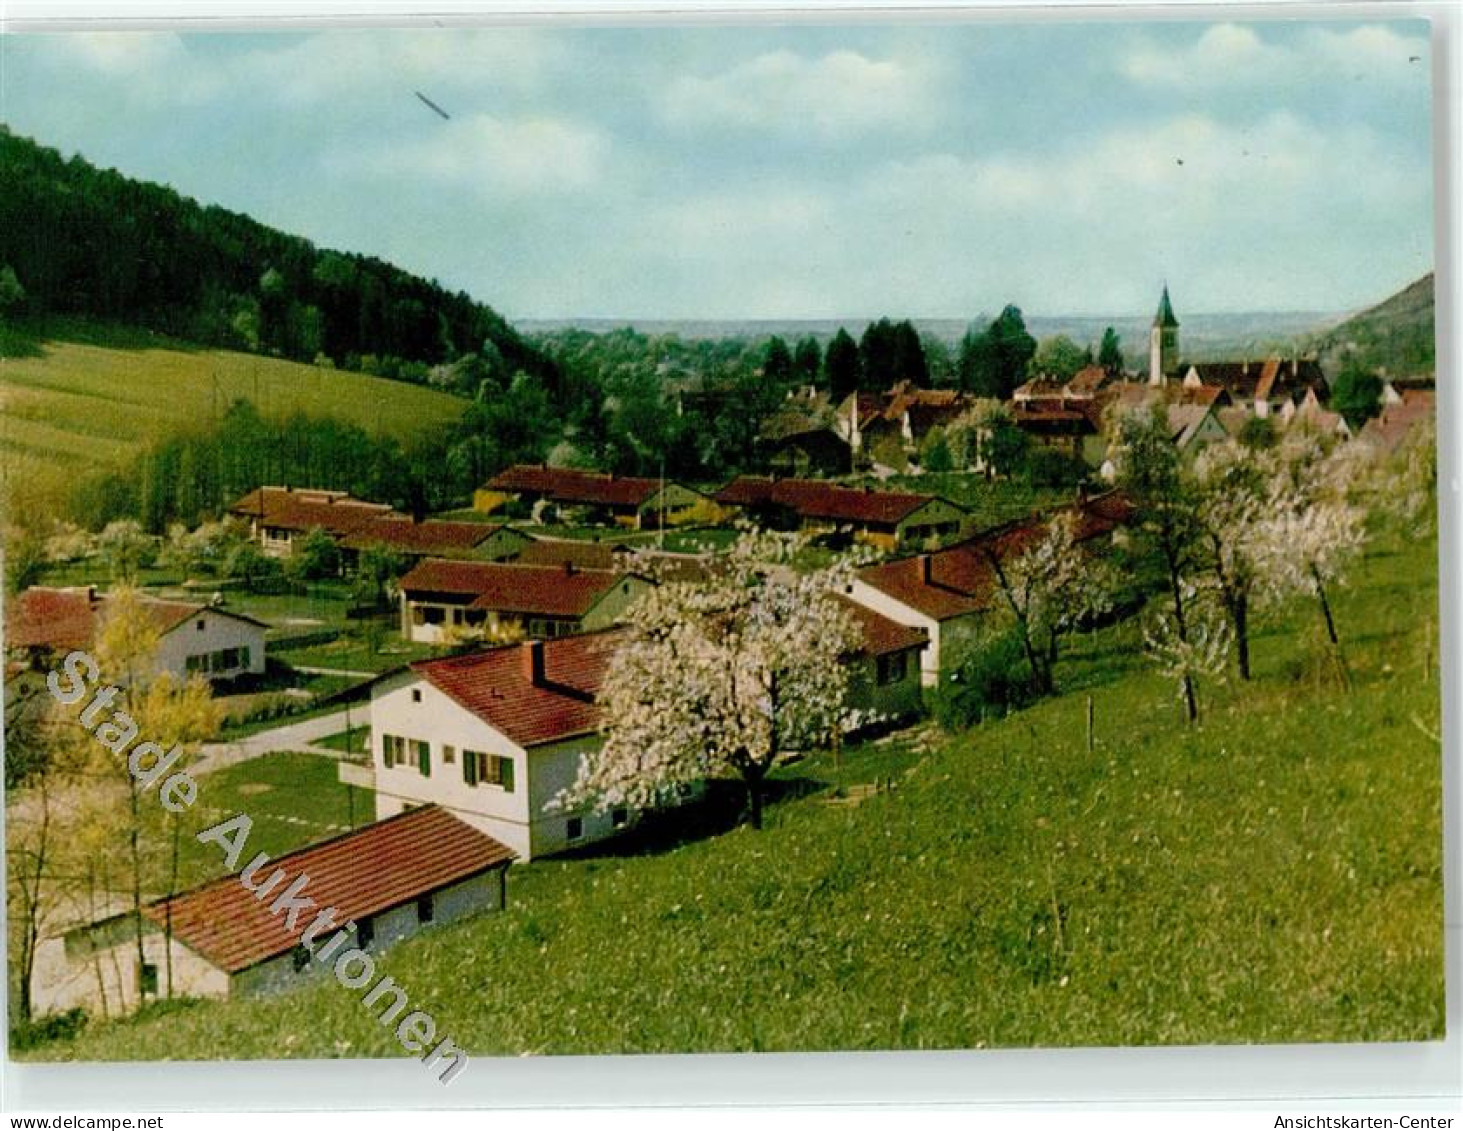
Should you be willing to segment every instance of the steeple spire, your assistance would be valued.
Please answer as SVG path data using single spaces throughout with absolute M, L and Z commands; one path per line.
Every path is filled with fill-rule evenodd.
M 1153 323 L 1154 327 L 1167 328 L 1177 328 L 1179 324 L 1174 314 L 1170 300 L 1166 282 L 1163 287 L 1161 301 Z

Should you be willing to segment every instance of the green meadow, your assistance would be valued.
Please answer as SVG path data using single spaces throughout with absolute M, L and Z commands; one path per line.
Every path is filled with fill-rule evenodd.
M 1077 638 L 1058 672 L 1061 693 L 1029 709 L 951 737 L 925 727 L 784 767 L 764 831 L 736 826 L 733 807 L 666 822 L 576 857 L 536 861 L 510 871 L 510 909 L 428 932 L 389 951 L 378 962 L 458 1042 L 479 1055 L 1412 1040 L 1440 1038 L 1444 1030 L 1440 709 L 1436 654 L 1436 542 L 1388 535 L 1375 543 L 1335 602 L 1351 682 L 1347 687 L 1310 602 L 1298 601 L 1262 623 L 1254 640 L 1255 680 L 1204 681 L 1200 724 L 1186 727 L 1175 691 L 1137 654 L 1131 622 Z M 197 1003 L 131 1021 L 95 1022 L 78 1037 L 27 1054 L 52 1059 L 401 1056 L 400 1044 L 332 978 L 276 998 Z M 297 787 L 284 764 L 296 813 L 338 821 L 342 799 L 317 770 Z M 1089 742 L 1086 721 L 1089 695 L 1096 723 Z
M 404 441 L 457 420 L 465 402 L 444 393 L 398 381 L 225 350 L 198 348 L 143 331 L 50 318 L 20 331 L 11 326 L 0 334 L 0 461 L 6 469 L 6 493 L 14 503 L 54 504 L 76 479 L 94 471 L 122 469 L 145 445 L 178 430 L 205 424 L 236 399 L 248 399 L 267 417 L 284 418 L 296 413 L 334 418 Z

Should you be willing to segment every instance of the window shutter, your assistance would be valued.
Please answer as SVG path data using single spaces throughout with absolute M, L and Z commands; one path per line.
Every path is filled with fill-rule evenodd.
M 383 733 L 382 740 L 383 763 L 386 768 L 390 768 L 394 766 L 393 751 L 393 736 Z
M 463 778 L 465 783 L 470 786 L 475 786 L 477 782 L 476 763 L 476 753 L 472 751 L 464 751 L 462 762 Z
M 431 769 L 430 750 L 430 743 L 423 741 L 417 741 L 415 745 L 419 770 L 423 776 L 430 776 Z
M 499 758 L 501 785 L 505 792 L 514 792 L 514 761 L 510 758 Z

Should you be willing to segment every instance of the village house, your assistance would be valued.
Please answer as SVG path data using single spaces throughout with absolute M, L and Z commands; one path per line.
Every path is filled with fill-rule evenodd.
M 475 562 L 429 559 L 419 563 L 398 581 L 402 635 L 414 643 L 438 644 L 458 639 L 510 640 L 523 637 L 546 638 L 597 630 L 618 622 L 632 603 L 652 584 L 645 579 L 619 570 L 581 568 L 569 561 L 559 565 L 537 565 L 508 562 Z
M 342 491 L 296 488 L 288 486 L 262 486 L 248 493 L 229 507 L 227 513 L 248 523 L 251 536 L 268 555 L 288 558 L 293 552 L 297 541 L 314 531 L 322 531 L 338 543 L 378 518 L 395 514 L 391 506 L 360 500 Z
M 933 538 L 956 536 L 968 516 L 964 510 L 953 502 L 928 494 L 849 487 L 811 480 L 740 476 L 712 497 L 719 506 L 743 512 L 774 526 L 792 523 L 807 531 L 826 532 L 846 527 L 860 540 L 885 550 L 923 543 Z
M 623 630 L 612 630 L 509 645 L 448 658 L 420 661 L 378 678 L 370 689 L 371 764 L 341 763 L 338 770 L 342 782 L 375 791 L 378 819 L 415 804 L 437 803 L 504 843 L 525 860 L 592 843 L 630 827 L 639 815 L 624 806 L 597 813 L 591 805 L 559 809 L 549 803 L 576 780 L 581 759 L 602 743 L 595 699 Z M 851 665 L 846 722 L 850 732 L 911 716 L 921 711 L 920 658 L 927 635 L 850 601 L 845 606 L 862 633 L 862 648 L 843 662 Z
M 418 521 L 407 515 L 390 513 L 375 517 L 341 539 L 338 544 L 345 567 L 352 570 L 360 553 L 373 548 L 390 551 L 414 563 L 428 557 L 490 561 L 515 557 L 531 541 L 527 535 L 511 527 L 497 524 L 429 519 Z
M 1400 394 L 1400 403 L 1384 404 L 1379 415 L 1366 421 L 1357 435 L 1357 440 L 1388 456 L 1399 449 L 1418 428 L 1436 428 L 1435 392 L 1429 388 L 1405 388 Z
M 551 467 L 544 465 L 514 465 L 496 476 L 474 494 L 474 508 L 491 514 L 510 504 L 521 510 L 547 503 L 557 511 L 558 520 L 611 524 L 632 529 L 679 525 L 706 520 L 711 514 L 706 495 L 675 481 Z
M 898 383 L 885 392 L 860 391 L 849 394 L 836 408 L 834 430 L 848 445 L 852 453 L 876 453 L 893 443 L 908 453 L 916 453 L 934 428 L 947 428 L 963 413 L 973 406 L 977 398 L 955 390 L 919 388 L 906 380 Z
M 147 1001 L 170 997 L 255 996 L 288 990 L 329 969 L 331 964 L 312 961 L 299 939 L 315 915 L 297 918 L 294 932 L 288 931 L 284 914 L 277 914 L 234 874 L 144 905 L 142 953 L 139 963 L 135 921 L 128 910 L 76 928 L 44 942 L 37 956 L 35 1002 L 41 1014 L 81 1007 L 100 1015 L 129 1013 Z M 309 877 L 300 894 L 314 899 L 318 908 L 336 907 L 336 925 L 355 924 L 347 945 L 374 954 L 422 930 L 506 907 L 506 870 L 514 855 L 508 847 L 439 806 L 428 804 L 270 860 L 266 869 L 282 871 L 281 891 L 299 876 Z M 383 1011 L 397 1003 L 388 992 L 379 1007 Z M 334 927 L 320 937 L 322 943 L 333 937 Z
M 925 686 L 936 686 L 942 673 L 986 632 L 991 615 L 999 611 L 1004 600 L 991 558 L 1001 561 L 1019 553 L 1041 537 L 1047 523 L 1058 511 L 1007 523 L 940 550 L 874 564 L 859 571 L 848 593 L 851 600 L 908 627 L 924 630 L 929 642 L 922 656 L 921 679 Z M 1077 540 L 1089 544 L 1112 535 L 1131 518 L 1131 505 L 1116 491 L 1080 500 L 1068 508 L 1078 516 Z
M 265 624 L 251 617 L 216 606 L 137 595 L 137 606 L 159 637 L 150 675 L 168 673 L 180 682 L 195 674 L 213 682 L 264 673 L 266 661 Z M 32 587 L 16 595 L 9 603 L 5 625 L 6 649 L 34 668 L 47 667 L 70 651 L 92 649 L 114 599 L 98 594 L 95 587 L 64 588 Z

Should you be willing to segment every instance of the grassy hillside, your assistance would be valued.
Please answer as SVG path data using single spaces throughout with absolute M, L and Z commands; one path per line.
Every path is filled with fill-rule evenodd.
M 444 393 L 390 380 L 224 350 L 197 348 L 147 332 L 51 319 L 28 334 L 10 330 L 0 338 L 0 457 L 7 495 L 22 501 L 55 501 L 79 477 L 96 470 L 120 468 L 146 444 L 182 427 L 204 423 L 238 397 L 253 401 L 266 416 L 283 417 L 296 412 L 335 417 L 403 440 L 460 418 L 465 402 Z
M 726 828 L 684 843 L 646 841 L 513 869 L 509 911 L 441 929 L 394 948 L 380 963 L 454 1037 L 479 1054 L 1412 1040 L 1440 1037 L 1444 1027 L 1439 694 L 1435 667 L 1436 547 L 1395 538 L 1373 549 L 1336 603 L 1356 686 L 1343 691 L 1322 645 L 1315 607 L 1303 602 L 1257 633 L 1253 685 L 1203 684 L 1204 721 L 1187 730 L 1174 694 L 1130 649 L 1132 626 L 1122 625 L 1081 641 L 1060 673 L 1063 696 L 950 740 L 926 732 L 849 751 L 838 768 L 823 756 L 782 771 L 783 795 L 762 832 Z M 393 1036 L 332 980 L 280 998 L 197 1004 L 144 1020 L 103 1024 L 39 1056 L 92 1059 L 401 1055 Z M 1096 699 L 1097 743 L 1088 753 L 1083 723 L 1087 693 Z M 847 787 L 893 778 L 894 788 L 871 793 Z
M 1317 338 L 1313 345 L 1329 363 L 1328 371 L 1338 370 L 1353 355 L 1365 368 L 1383 371 L 1392 376 L 1414 376 L 1432 374 L 1435 368 L 1434 275 L 1430 273 L 1379 304 L 1355 315 Z

